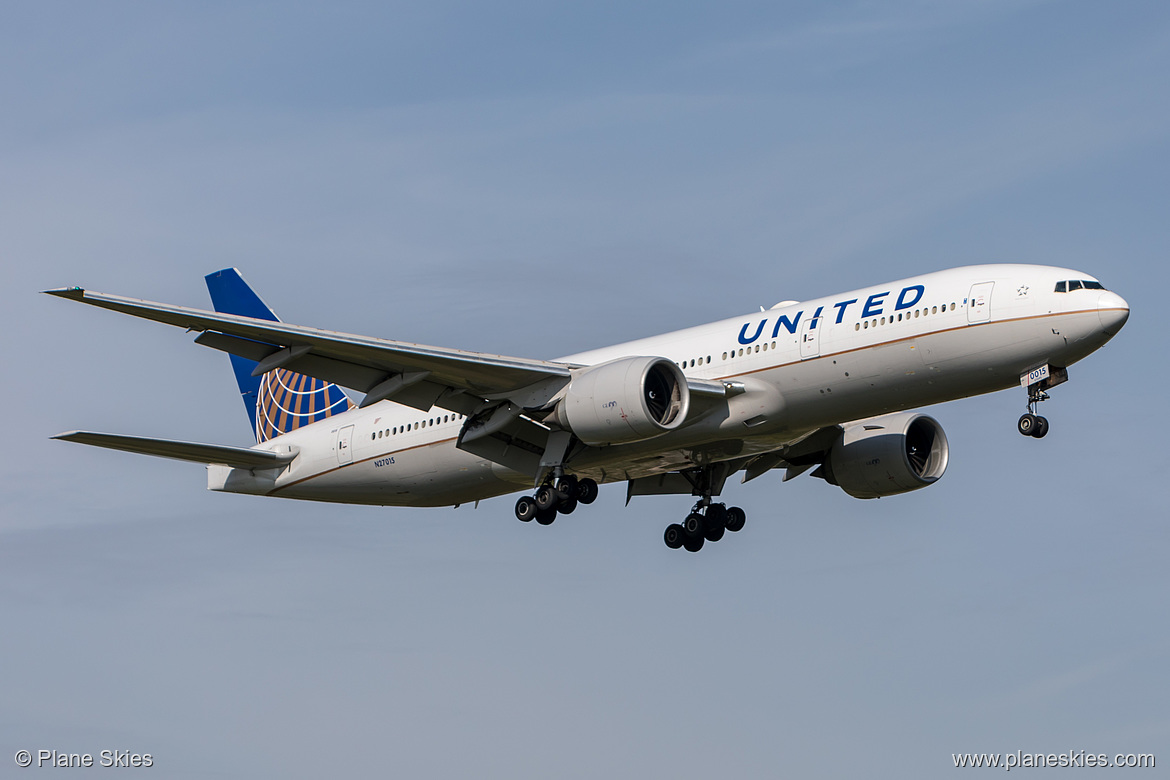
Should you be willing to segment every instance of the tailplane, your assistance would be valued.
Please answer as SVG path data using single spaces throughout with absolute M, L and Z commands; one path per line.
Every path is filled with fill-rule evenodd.
M 354 406 L 342 389 L 335 384 L 294 372 L 278 368 L 258 376 L 252 376 L 258 362 L 231 354 L 232 367 L 258 443 L 263 442 L 306 425 L 348 410 Z M 235 268 L 229 268 L 207 275 L 205 279 L 216 312 L 279 322 L 278 317 L 254 292 Z

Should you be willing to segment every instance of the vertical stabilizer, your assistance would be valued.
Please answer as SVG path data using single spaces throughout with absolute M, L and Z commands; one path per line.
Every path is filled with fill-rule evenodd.
M 284 369 L 276 369 L 259 376 L 252 376 L 258 362 L 230 354 L 231 363 L 257 442 L 263 442 L 287 432 L 350 409 L 353 405 L 340 386 Z M 246 283 L 238 270 L 231 268 L 215 272 L 204 277 L 216 312 L 272 321 L 280 320 Z

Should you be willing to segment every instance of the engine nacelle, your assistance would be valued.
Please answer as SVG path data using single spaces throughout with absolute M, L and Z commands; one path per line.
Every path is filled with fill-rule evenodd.
M 949 449 L 945 434 L 939 423 L 929 416 L 911 412 L 904 412 L 866 420 L 846 427 L 841 436 L 831 448 L 823 468 L 825 479 L 855 498 L 876 498 L 904 493 L 931 485 L 942 476 L 948 463 Z
M 689 393 L 685 377 L 679 367 L 671 361 L 660 357 L 627 357 L 583 369 L 574 375 L 563 397 L 548 422 L 555 422 L 570 430 L 585 444 L 596 445 L 637 442 L 661 435 L 679 427 L 685 419 L 689 406 Z

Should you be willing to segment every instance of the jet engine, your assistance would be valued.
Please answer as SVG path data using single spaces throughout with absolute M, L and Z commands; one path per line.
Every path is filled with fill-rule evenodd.
M 931 485 L 942 476 L 948 463 L 949 449 L 945 434 L 939 423 L 929 416 L 911 412 L 903 412 L 862 421 L 845 426 L 841 435 L 832 446 L 821 468 L 814 474 L 839 487 L 854 498 L 876 498 L 904 493 Z
M 661 435 L 679 427 L 685 419 L 689 406 L 689 393 L 685 377 L 679 367 L 669 360 L 659 357 L 627 357 L 583 369 L 575 373 L 565 393 L 546 422 L 558 424 L 569 430 L 586 444 L 595 445 L 637 442 Z

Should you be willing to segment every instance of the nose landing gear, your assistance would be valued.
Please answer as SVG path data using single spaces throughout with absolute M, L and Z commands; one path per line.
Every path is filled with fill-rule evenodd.
M 1029 387 L 1029 394 L 1027 407 L 1028 411 L 1018 419 L 1017 429 L 1023 435 L 1041 439 L 1049 432 L 1049 423 L 1046 418 L 1035 413 L 1037 404 L 1049 399 L 1049 395 L 1037 386 Z
M 1021 376 L 1021 385 L 1025 387 L 1028 393 L 1027 412 L 1018 419 L 1017 429 L 1023 435 L 1042 439 L 1049 431 L 1049 424 L 1046 418 L 1035 413 L 1038 404 L 1050 398 L 1046 390 L 1068 381 L 1068 370 L 1063 367 L 1044 365 Z

